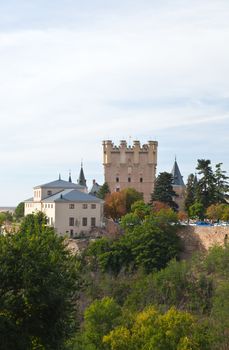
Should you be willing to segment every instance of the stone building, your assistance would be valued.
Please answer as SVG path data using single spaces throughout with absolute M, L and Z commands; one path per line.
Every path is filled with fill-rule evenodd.
M 183 180 L 183 176 L 182 176 L 178 165 L 176 159 L 175 159 L 173 167 L 171 173 L 173 177 L 173 189 L 176 193 L 177 195 L 178 196 L 174 197 L 174 200 L 177 204 L 179 208 L 179 210 L 184 210 L 185 192 L 186 187 Z
M 134 141 L 132 146 L 127 146 L 127 142 L 124 140 L 121 141 L 119 146 L 114 145 L 111 140 L 103 141 L 103 160 L 105 179 L 109 186 L 111 192 L 117 192 L 123 189 L 131 187 L 142 193 L 143 193 L 145 202 L 149 202 L 151 198 L 151 193 L 153 192 L 156 174 L 157 158 L 157 152 L 158 142 L 154 141 L 149 141 L 148 143 L 141 146 L 140 141 Z
M 70 174 L 69 177 L 69 181 L 65 181 L 60 178 L 57 180 L 41 185 L 34 187 L 33 192 L 33 197 L 25 201 L 25 215 L 42 211 L 47 216 L 47 224 L 54 227 L 57 233 L 67 235 L 74 237 L 85 235 L 89 233 L 94 227 L 101 228 L 103 225 L 103 201 L 100 199 L 88 194 L 86 190 L 86 181 L 83 174 L 83 170 L 81 168 L 81 175 L 78 182 L 81 183 L 80 179 L 83 180 L 83 185 L 72 183 Z

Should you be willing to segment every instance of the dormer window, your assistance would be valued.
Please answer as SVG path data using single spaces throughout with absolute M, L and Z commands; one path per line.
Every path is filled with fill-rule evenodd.
M 48 196 L 51 196 L 52 195 L 52 191 L 50 190 L 48 190 L 47 193 Z

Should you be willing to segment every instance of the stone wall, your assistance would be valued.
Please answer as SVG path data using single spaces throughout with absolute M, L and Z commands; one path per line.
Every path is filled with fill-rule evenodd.
M 189 258 L 194 253 L 199 251 L 202 252 L 206 252 L 211 247 L 215 245 L 219 245 L 223 246 L 225 243 L 229 242 L 229 227 L 217 226 L 201 227 L 203 226 L 186 226 L 181 229 L 178 233 L 182 240 L 183 244 L 184 251 L 181 256 L 183 258 Z

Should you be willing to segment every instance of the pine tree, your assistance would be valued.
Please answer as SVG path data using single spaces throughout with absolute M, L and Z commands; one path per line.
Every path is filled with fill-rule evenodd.
M 197 184 L 196 191 L 196 198 L 197 202 L 199 202 L 203 205 L 205 209 L 212 204 L 216 203 L 216 181 L 211 165 L 211 161 L 209 160 L 202 159 L 198 159 L 198 163 L 196 169 L 198 170 L 198 174 L 202 176 L 199 180 Z
M 98 198 L 105 199 L 105 196 L 110 193 L 110 190 L 108 185 L 106 181 L 101 187 L 98 192 L 97 195 Z
M 226 173 L 226 171 L 224 171 L 221 169 L 222 163 L 218 163 L 215 167 L 216 168 L 214 176 L 215 176 L 216 188 L 216 195 L 215 193 L 217 203 L 227 203 L 227 199 L 229 198 L 228 191 L 229 193 L 229 183 L 228 181 L 229 177 L 225 175 Z
M 154 191 L 152 195 L 152 202 L 157 201 L 163 202 L 173 209 L 176 210 L 178 209 L 178 205 L 174 202 L 173 198 L 177 196 L 174 190 L 173 189 L 172 182 L 173 184 L 173 178 L 172 174 L 165 172 L 161 172 L 156 179 Z
M 196 175 L 192 174 L 191 173 L 188 177 L 188 178 L 186 186 L 185 205 L 185 210 L 188 212 L 190 206 L 191 206 L 195 203 L 196 195 L 197 179 Z

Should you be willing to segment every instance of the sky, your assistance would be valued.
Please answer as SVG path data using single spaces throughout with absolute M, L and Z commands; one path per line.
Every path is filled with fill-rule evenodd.
M 102 140 L 111 139 L 117 145 L 122 138 L 131 143 L 134 139 L 145 143 L 149 140 L 158 140 L 158 172 L 171 171 L 175 156 L 185 180 L 190 173 L 194 172 L 198 159 L 210 159 L 214 168 L 216 163 L 223 162 L 223 169 L 229 172 L 229 8 L 229 0 L 109 0 L 6 0 L 0 0 L 0 192 L 0 206 L 15 206 L 21 201 L 32 196 L 32 188 L 37 185 L 57 179 L 60 172 L 63 179 L 67 179 L 70 169 L 74 183 L 78 177 L 82 160 L 89 189 L 94 178 L 100 183 L 104 182 L 102 160 Z

